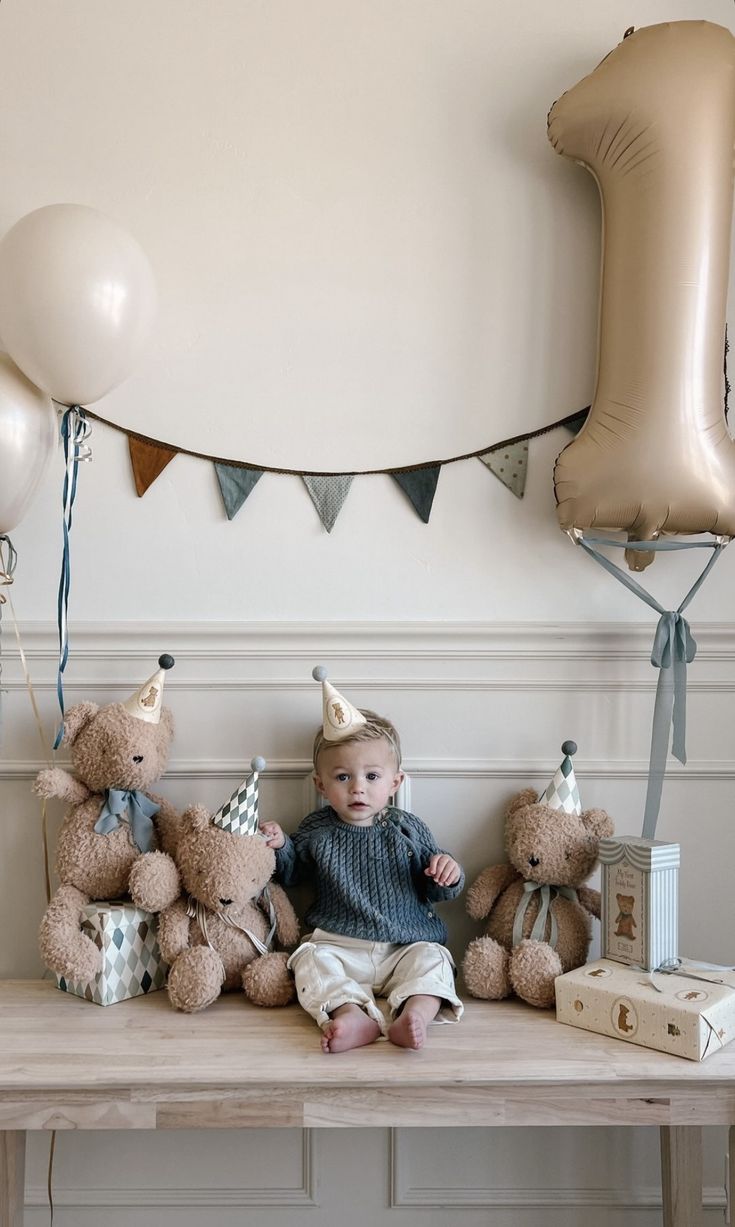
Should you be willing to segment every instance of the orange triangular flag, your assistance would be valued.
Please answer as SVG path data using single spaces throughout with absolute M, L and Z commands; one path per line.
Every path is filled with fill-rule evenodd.
M 128 440 L 134 479 L 138 496 L 142 497 L 160 474 L 177 453 L 175 449 L 169 448 L 157 443 L 129 435 Z

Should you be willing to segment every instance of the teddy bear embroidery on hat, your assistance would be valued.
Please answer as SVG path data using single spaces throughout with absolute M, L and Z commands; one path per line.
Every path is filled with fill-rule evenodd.
M 327 669 L 323 666 L 316 666 L 312 672 L 313 679 L 322 683 L 323 727 L 323 733 L 325 741 L 338 742 L 353 734 L 358 729 L 366 724 L 366 720 L 362 713 L 337 691 L 327 679 Z
M 538 800 L 535 790 L 525 789 L 511 803 L 506 814 L 505 845 L 510 863 L 493 865 L 483 869 L 467 893 L 467 912 L 475 919 L 489 918 L 485 935 L 471 942 L 464 956 L 463 971 L 468 990 L 475 997 L 498 1000 L 512 993 L 538 1008 L 554 1005 L 554 978 L 585 963 L 591 937 L 591 917 L 600 917 L 600 893 L 584 884 L 597 864 L 600 839 L 613 831 L 612 821 L 603 810 L 582 811 L 571 759 L 577 748 L 574 742 L 565 742 L 562 747 L 564 758 L 544 794 Z
M 102 967 L 102 952 L 81 929 L 82 909 L 92 901 L 107 901 L 129 894 L 140 908 L 154 913 L 168 906 L 180 893 L 179 877 L 172 856 L 180 814 L 163 798 L 146 791 L 164 772 L 173 735 L 172 713 L 161 705 L 163 672 L 174 665 L 173 658 L 166 655 L 159 658 L 159 671 L 126 702 L 100 707 L 92 702 L 80 702 L 67 711 L 63 726 L 63 741 L 69 746 L 75 776 L 60 767 L 42 769 L 33 785 L 36 794 L 47 799 L 57 797 L 70 803 L 60 829 L 56 851 L 56 871 L 61 883 L 43 917 L 39 936 L 42 959 L 49 969 L 70 981 L 90 982 Z M 137 696 L 149 694 L 155 681 L 156 701 L 142 712 L 137 710 Z
M 258 830 L 258 774 L 266 767 L 263 758 L 252 759 L 252 772 L 213 816 L 199 804 L 188 808 L 183 815 L 175 857 L 186 893 L 160 916 L 158 934 L 162 955 L 169 964 L 168 991 L 172 1006 L 187 1013 L 196 1012 L 212 1004 L 222 992 L 242 989 L 251 1001 L 262 1006 L 286 1005 L 294 996 L 293 980 L 286 966 L 287 954 L 270 949 L 275 935 L 284 946 L 294 945 L 300 932 L 295 912 L 281 887 L 270 881 L 275 868 L 275 854 Z

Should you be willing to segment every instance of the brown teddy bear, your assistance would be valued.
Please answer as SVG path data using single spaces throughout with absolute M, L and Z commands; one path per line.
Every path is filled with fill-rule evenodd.
M 170 711 L 161 705 L 164 671 L 175 663 L 170 656 L 161 656 L 158 671 L 126 702 L 99 707 L 93 702 L 81 702 L 67 711 L 63 727 L 63 741 L 70 746 L 75 776 L 58 766 L 40 771 L 33 789 L 42 798 L 60 798 L 70 803 L 59 834 L 56 852 L 56 870 L 61 883 L 46 911 L 40 927 L 40 951 L 46 967 L 69 980 L 90 981 L 102 968 L 102 952 L 81 929 L 81 909 L 92 900 L 110 900 L 129 893 L 137 905 L 153 913 L 169 905 L 180 893 L 179 875 L 172 857 L 179 814 L 165 799 L 144 791 L 164 773 L 173 734 L 173 720 Z
M 635 899 L 633 896 L 625 896 L 621 894 L 616 894 L 616 899 L 619 909 L 619 913 L 616 919 L 616 925 L 615 936 L 626 938 L 635 941 L 635 934 L 634 930 L 637 924 L 633 914 Z
M 169 964 L 168 991 L 172 1006 L 186 1012 L 195 1012 L 212 1004 L 222 992 L 243 989 L 248 999 L 261 1006 L 285 1005 L 295 997 L 286 954 L 269 950 L 274 934 L 285 947 L 295 945 L 299 932 L 298 918 L 282 888 L 270 882 L 275 866 L 275 854 L 257 830 L 257 774 L 266 764 L 258 757 L 252 761 L 253 773 L 213 817 L 203 806 L 195 805 L 184 811 L 175 855 L 186 895 L 178 900 L 160 915 L 158 934 L 162 955 Z
M 474 919 L 489 917 L 486 935 L 472 941 L 463 960 L 464 978 L 469 992 L 476 997 L 495 1000 L 513 993 L 534 1006 L 545 1008 L 555 1004 L 554 978 L 585 963 L 591 936 L 590 916 L 600 916 L 600 893 L 583 885 L 596 866 L 600 838 L 613 834 L 613 822 L 603 810 L 581 812 L 570 757 L 577 750 L 574 742 L 565 742 L 562 748 L 567 757 L 545 795 L 538 800 L 535 790 L 524 790 L 512 802 L 506 815 L 505 846 L 510 863 L 489 866 L 481 872 L 467 893 L 467 910 Z M 561 787 L 565 808 L 555 807 Z

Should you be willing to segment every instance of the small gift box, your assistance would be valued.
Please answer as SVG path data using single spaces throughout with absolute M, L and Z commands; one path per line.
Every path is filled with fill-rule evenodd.
M 647 972 L 609 960 L 602 959 L 560 976 L 555 980 L 557 1021 L 587 1030 L 698 1061 L 718 1050 L 735 1037 L 735 968 L 718 968 L 684 959 L 670 972 Z
M 57 985 L 61 989 L 105 1006 L 164 987 L 167 967 L 163 961 L 157 943 L 156 917 L 130 902 L 90 903 L 83 908 L 82 930 L 102 950 L 103 960 L 102 970 L 90 982 L 70 981 L 57 975 Z
M 603 957 L 651 970 L 678 957 L 678 869 L 680 861 L 680 844 L 633 837 L 614 836 L 601 839 L 599 857 L 602 869 L 601 908 L 601 950 Z

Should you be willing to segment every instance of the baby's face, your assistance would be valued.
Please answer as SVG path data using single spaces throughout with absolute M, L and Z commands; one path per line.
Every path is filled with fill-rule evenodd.
M 372 826 L 373 819 L 388 803 L 403 779 L 403 774 L 397 767 L 394 749 L 384 737 L 374 740 L 330 746 L 319 753 L 315 778 L 316 786 L 343 822 L 358 826 Z

